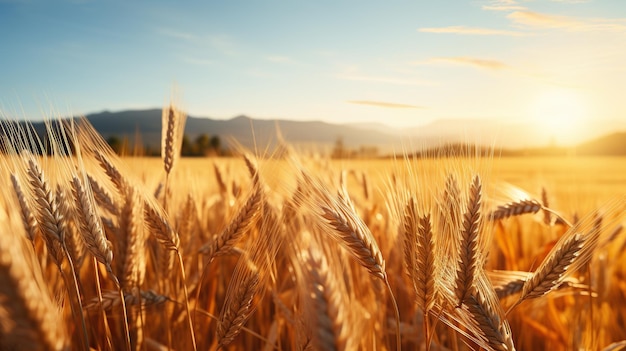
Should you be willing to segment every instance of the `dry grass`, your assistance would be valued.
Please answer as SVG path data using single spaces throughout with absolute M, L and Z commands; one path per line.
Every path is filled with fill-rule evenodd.
M 124 350 L 314 350 L 528 350 L 619 350 L 626 338 L 626 272 L 623 228 L 626 187 L 620 162 L 593 176 L 573 160 L 538 161 L 461 157 L 446 159 L 412 159 L 339 162 L 287 152 L 285 159 L 247 155 L 230 159 L 178 160 L 177 150 L 184 117 L 174 106 L 164 110 L 163 159 L 121 159 L 114 155 L 95 131 L 84 121 L 58 128 L 51 124 L 52 157 L 34 157 L 32 145 L 38 144 L 30 132 L 11 122 L 2 122 L 4 152 L 0 157 L 0 176 L 6 184 L 0 190 L 0 349 L 11 349 L 20 341 L 20 349 Z M 530 167 L 545 172 L 543 181 L 528 180 Z M 71 146 L 75 152 L 70 158 L 62 151 Z M 523 192 L 522 188 L 539 191 L 539 196 Z

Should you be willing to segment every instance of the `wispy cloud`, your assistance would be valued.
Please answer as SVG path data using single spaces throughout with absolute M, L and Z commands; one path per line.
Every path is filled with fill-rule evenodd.
M 189 41 L 198 40 L 197 36 L 191 33 L 176 30 L 169 28 L 158 28 L 157 31 L 160 34 L 167 37 Z
M 513 5 L 484 5 L 481 7 L 483 10 L 492 11 L 504 11 L 508 12 L 515 11 L 522 11 L 527 9 L 526 7 Z
M 201 66 L 209 66 L 214 64 L 214 61 L 206 59 L 194 57 L 183 57 L 182 59 L 184 63 Z
M 266 59 L 267 60 L 271 62 L 278 63 L 290 63 L 295 62 L 290 57 L 278 55 L 270 55 L 272 56 L 267 56 Z
M 361 81 L 370 82 L 383 83 L 397 85 L 412 85 L 416 86 L 431 85 L 434 83 L 426 81 L 415 79 L 416 80 L 379 76 L 371 76 L 356 74 L 343 74 L 336 77 L 343 80 Z
M 209 35 L 205 38 L 211 46 L 216 50 L 221 53 L 225 55 L 232 56 L 237 54 L 236 46 L 232 38 L 227 35 Z
M 519 1 L 515 0 L 490 0 L 491 4 L 495 5 L 510 6 L 517 5 Z
M 583 3 L 587 3 L 592 1 L 590 0 L 550 0 L 554 2 L 567 3 L 574 4 Z
M 516 31 L 505 30 L 495 29 L 474 27 L 458 26 L 448 26 L 446 27 L 435 27 L 421 28 L 417 29 L 421 32 L 432 33 L 448 34 L 471 35 L 500 36 L 512 36 L 516 37 L 525 36 L 529 34 L 527 33 Z
M 557 29 L 575 32 L 603 31 L 622 32 L 626 32 L 626 19 L 585 18 L 579 18 L 567 16 L 556 15 L 527 11 L 516 11 L 506 16 L 515 24 L 522 27 L 533 29 Z
M 483 10 L 492 11 L 506 11 L 506 12 L 527 10 L 524 6 L 519 5 L 517 1 L 513 0 L 492 0 L 488 4 L 481 7 Z
M 495 70 L 499 70 L 509 68 L 509 66 L 503 62 L 495 60 L 488 59 L 484 59 L 468 57 L 440 57 L 438 58 L 434 58 L 430 61 L 438 63 L 445 63 L 461 65 L 466 65 L 484 69 Z
M 381 101 L 363 100 L 349 100 L 351 101 L 346 101 L 347 103 L 354 104 L 371 106 L 387 108 L 394 108 L 415 109 L 422 109 L 426 107 L 422 106 L 405 104 L 386 102 Z
M 162 27 L 156 29 L 158 34 L 165 37 L 183 41 L 191 45 L 206 47 L 207 46 L 211 47 L 218 52 L 228 56 L 232 56 L 236 54 L 235 45 L 231 37 L 224 35 L 202 35 L 185 31 L 176 30 L 171 28 Z

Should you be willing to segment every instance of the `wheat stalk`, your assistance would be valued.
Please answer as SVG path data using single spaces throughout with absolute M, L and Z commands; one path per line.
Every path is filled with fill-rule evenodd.
M 544 223 L 549 226 L 552 222 L 551 213 L 549 210 L 546 210 L 550 207 L 549 203 L 547 191 L 545 187 L 542 187 L 541 200 L 543 210 L 544 218 Z
M 418 275 L 417 260 L 418 230 L 418 225 L 417 223 L 418 217 L 416 205 L 413 197 L 410 197 L 404 211 L 404 215 L 402 219 L 403 250 L 404 256 L 404 262 L 407 273 L 413 285 L 414 291 L 417 292 L 418 288 L 416 284 Z
M 189 304 L 189 295 L 186 280 L 186 275 L 182 255 L 179 249 L 180 245 L 180 238 L 178 234 L 170 225 L 164 211 L 154 202 L 146 197 L 144 204 L 144 209 L 145 223 L 162 247 L 166 249 L 166 255 L 175 254 L 178 258 L 183 290 L 185 299 L 185 306 L 189 330 L 193 348 L 194 351 L 197 349 L 195 334 Z M 166 275 L 170 275 L 168 271 Z
M 0 348 L 8 350 L 65 350 L 69 344 L 69 340 L 62 317 L 48 292 L 39 267 L 33 264 L 36 260 L 31 250 L 21 243 L 6 224 L 2 222 L 4 230 L 0 236 L 0 314 L 2 318 L 0 325 Z

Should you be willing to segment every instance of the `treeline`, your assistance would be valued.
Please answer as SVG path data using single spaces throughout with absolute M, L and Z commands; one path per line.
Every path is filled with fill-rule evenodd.
M 206 134 L 201 134 L 192 140 L 186 133 L 183 137 L 181 148 L 181 155 L 184 157 L 197 157 L 220 156 L 229 156 L 231 151 L 223 147 L 221 140 L 218 135 L 210 136 Z M 160 156 L 161 150 L 148 145 L 142 145 L 140 138 L 135 138 L 135 141 L 131 143 L 127 137 L 109 136 L 106 140 L 109 145 L 118 155 L 129 156 Z

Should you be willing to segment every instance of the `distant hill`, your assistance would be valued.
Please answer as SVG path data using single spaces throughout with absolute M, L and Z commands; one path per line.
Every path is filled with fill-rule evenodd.
M 626 155 L 626 132 L 617 132 L 581 144 L 576 147 L 576 154 L 581 155 Z
M 250 118 L 246 116 L 240 116 L 227 120 L 221 120 L 189 116 L 186 121 L 185 134 L 192 140 L 198 136 L 204 134 L 218 136 L 227 143 L 235 141 L 248 148 L 253 148 L 255 139 L 258 146 L 262 148 L 275 142 L 278 128 L 286 140 L 296 145 L 315 145 L 329 146 L 334 144 L 338 138 L 342 138 L 347 147 L 357 147 L 361 145 L 387 145 L 393 142 L 394 136 L 376 131 L 363 129 L 356 127 L 331 124 L 317 121 L 262 120 Z M 107 112 L 92 114 L 86 116 L 90 122 L 104 137 L 115 136 L 133 138 L 136 132 L 140 133 L 143 144 L 155 148 L 159 147 L 161 140 L 161 110 L 124 111 L 115 113 Z
M 610 134 L 581 144 L 573 148 L 546 148 L 547 142 L 543 140 L 532 143 L 536 135 L 531 125 L 520 123 L 506 123 L 499 124 L 486 120 L 440 120 L 420 127 L 401 129 L 395 129 L 378 123 L 360 124 L 335 124 L 317 121 L 264 120 L 240 116 L 227 120 L 222 120 L 189 116 L 186 123 L 185 134 L 192 140 L 203 133 L 209 136 L 218 135 L 227 146 L 237 142 L 248 148 L 254 148 L 255 144 L 261 149 L 275 142 L 278 128 L 285 139 L 294 146 L 313 147 L 320 151 L 329 151 L 340 138 L 346 148 L 355 149 L 363 147 L 370 148 L 376 147 L 381 154 L 400 153 L 412 150 L 436 148 L 446 145 L 482 145 L 502 150 L 502 155 L 549 154 L 556 155 L 573 152 L 582 155 L 626 155 L 626 132 Z M 154 150 L 160 150 L 161 132 L 161 109 L 156 109 L 113 112 L 106 111 L 87 115 L 87 119 L 104 138 L 115 136 L 134 140 L 136 134 L 140 135 L 142 144 Z M 43 131 L 45 126 L 41 122 L 33 124 L 36 130 Z

